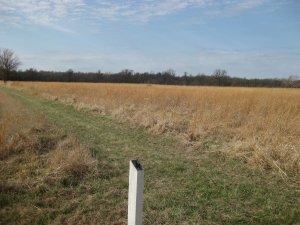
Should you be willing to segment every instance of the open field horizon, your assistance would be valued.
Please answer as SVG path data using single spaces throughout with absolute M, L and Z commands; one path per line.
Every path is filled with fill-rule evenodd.
M 143 225 L 205 224 L 214 225 L 300 225 L 300 0 L 81 0 L 0 0 L 0 225 L 96 224 L 121 225 L 130 223 L 130 210 L 143 211 Z M 138 160 L 143 168 L 137 179 L 132 179 L 131 160 Z M 131 207 L 132 183 L 140 184 L 133 196 L 143 200 L 143 206 Z M 139 180 L 141 172 L 144 176 L 143 183 Z

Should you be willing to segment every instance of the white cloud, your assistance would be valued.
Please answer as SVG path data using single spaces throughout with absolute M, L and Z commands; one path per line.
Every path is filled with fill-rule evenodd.
M 84 0 L 31 0 L 33 1 L 23 0 L 14 1 L 8 0 L 0 0 L 0 23 L 8 27 L 14 25 L 18 22 L 19 24 L 24 23 L 36 24 L 38 25 L 51 27 L 51 28 L 63 31 L 68 31 L 70 30 L 60 24 L 60 20 L 65 18 L 74 16 L 78 16 L 82 9 L 85 5 Z
M 116 0 L 112 1 L 104 0 L 96 0 L 92 2 L 88 0 L 20 0 L 15 1 L 9 0 L 0 0 L 0 24 L 13 25 L 17 23 L 26 22 L 54 28 L 54 29 L 67 30 L 64 26 L 68 26 L 68 22 L 84 20 L 89 21 L 100 22 L 104 20 L 127 20 L 137 22 L 146 22 L 156 17 L 160 17 L 170 15 L 189 8 L 200 9 L 203 14 L 210 15 L 224 15 L 224 12 L 233 15 L 256 7 L 264 3 L 272 1 L 278 2 L 280 0 L 226 0 L 222 1 L 214 0 L 144 0 Z
M 105 1 L 97 1 L 97 4 L 93 6 L 96 10 L 92 11 L 95 19 L 109 19 L 114 20 L 122 18 L 137 22 L 146 22 L 155 17 L 159 17 L 169 15 L 188 8 L 203 7 L 203 8 L 212 5 L 213 0 L 188 0 L 184 1 L 180 0 L 148 0 L 144 1 L 134 0 L 127 0 Z
M 238 14 L 244 11 L 249 10 L 250 10 L 263 4 L 270 1 L 271 0 L 241 0 L 234 4 L 229 5 L 229 6 L 226 10 L 228 15 L 233 15 Z

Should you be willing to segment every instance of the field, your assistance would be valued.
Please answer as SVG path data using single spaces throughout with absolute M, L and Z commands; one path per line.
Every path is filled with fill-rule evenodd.
M 0 86 L 0 97 L 1 203 L 1 223 L 8 224 L 66 224 L 126 224 L 126 212 L 128 180 L 128 161 L 133 158 L 139 158 L 145 168 L 145 189 L 144 224 L 297 224 L 300 220 L 300 192 L 299 188 L 300 156 L 300 91 L 295 89 L 226 88 L 208 87 L 188 87 L 149 85 L 66 83 L 15 82 Z
M 104 114 L 113 115 L 119 118 L 130 120 L 156 133 L 171 133 L 175 134 L 189 145 L 195 145 L 197 150 L 219 151 L 228 155 L 241 157 L 251 165 L 263 170 L 275 169 L 284 176 L 291 175 L 299 175 L 300 169 L 300 91 L 296 89 L 271 89 L 247 88 L 188 87 L 149 85 L 107 84 L 89 84 L 39 83 L 14 83 L 13 86 L 25 89 L 28 93 L 40 94 L 74 106 L 80 109 L 86 108 Z

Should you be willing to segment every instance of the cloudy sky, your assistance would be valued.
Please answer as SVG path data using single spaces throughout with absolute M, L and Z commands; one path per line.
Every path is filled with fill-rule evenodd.
M 75 71 L 92 71 L 115 72 L 125 69 L 131 69 L 135 71 L 162 71 L 172 68 L 180 75 L 185 72 L 194 74 L 201 73 L 211 74 L 217 68 L 226 69 L 230 75 L 244 77 L 287 77 L 291 75 L 300 75 L 300 0 L 109 0 L 0 0 L 0 47 L 14 50 L 23 63 L 21 69 L 34 68 L 38 70 L 54 70 L 65 71 L 71 68 Z

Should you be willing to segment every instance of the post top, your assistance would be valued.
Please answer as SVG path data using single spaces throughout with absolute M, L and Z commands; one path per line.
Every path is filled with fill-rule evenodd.
M 131 162 L 137 170 L 143 170 L 142 166 L 139 162 L 138 160 L 131 160 Z

